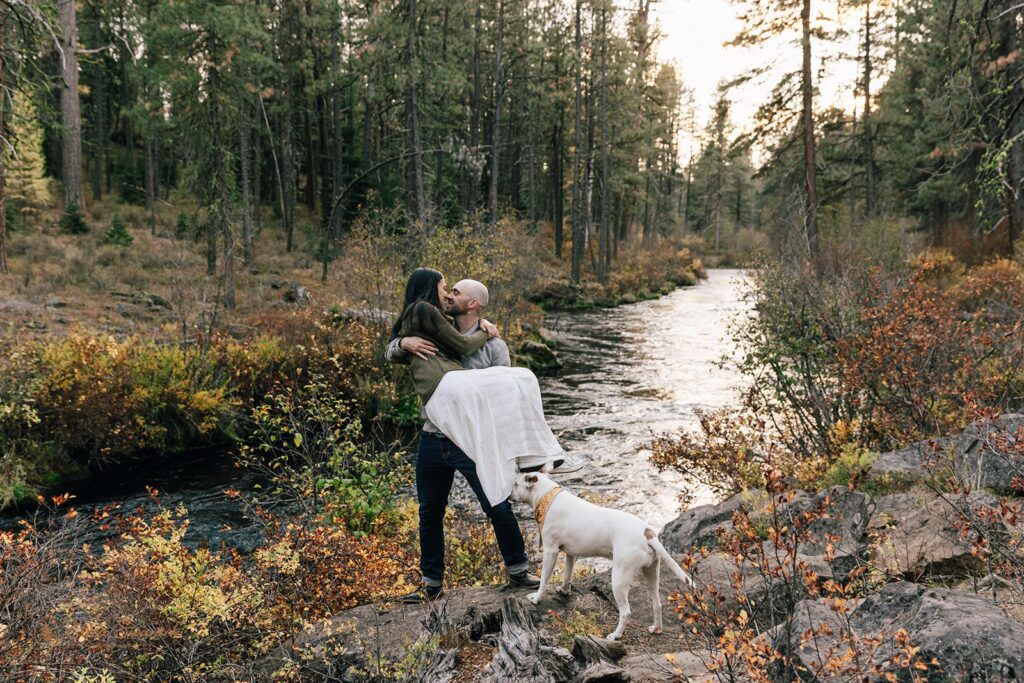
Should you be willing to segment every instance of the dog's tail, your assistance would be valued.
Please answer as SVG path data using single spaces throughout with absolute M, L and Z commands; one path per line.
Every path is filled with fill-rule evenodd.
M 693 588 L 694 584 L 692 577 L 684 570 L 679 565 L 659 541 L 656 534 L 653 530 L 648 528 L 643 532 L 648 544 L 658 555 L 662 561 L 677 577 L 681 582 Z

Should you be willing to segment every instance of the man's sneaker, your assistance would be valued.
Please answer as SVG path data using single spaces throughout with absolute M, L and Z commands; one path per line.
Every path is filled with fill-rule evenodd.
M 539 578 L 525 571 L 515 574 L 509 574 L 509 583 L 515 586 L 527 588 L 537 588 L 540 584 Z
M 555 475 L 570 473 L 578 471 L 583 468 L 584 462 L 580 459 L 568 455 L 562 458 L 557 458 L 551 461 L 552 468 L 549 473 Z M 537 465 L 528 467 L 520 468 L 521 473 L 539 472 L 544 465 Z
M 582 459 L 566 455 L 564 459 L 556 459 L 551 474 L 554 475 L 566 474 L 576 472 L 582 469 L 585 463 Z
M 418 604 L 428 602 L 432 602 L 443 596 L 444 592 L 441 586 L 424 585 L 419 589 L 402 597 L 403 604 Z

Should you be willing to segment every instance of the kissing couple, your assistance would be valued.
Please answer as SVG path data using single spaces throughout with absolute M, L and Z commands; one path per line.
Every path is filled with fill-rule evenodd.
M 456 470 L 465 477 L 491 523 L 512 585 L 535 589 L 540 581 L 528 572 L 529 565 L 521 530 L 508 499 L 519 472 L 539 470 L 545 466 L 557 473 L 577 471 L 583 464 L 569 459 L 545 421 L 537 377 L 528 369 L 510 367 L 509 351 L 496 326 L 480 316 L 490 300 L 487 288 L 476 280 L 461 280 L 448 291 L 444 276 L 436 270 L 421 267 L 412 273 L 406 287 L 402 311 L 394 323 L 386 356 L 389 361 L 409 364 L 424 420 L 417 453 L 416 475 L 423 589 L 404 597 L 407 603 L 434 600 L 442 594 L 444 571 L 444 517 Z

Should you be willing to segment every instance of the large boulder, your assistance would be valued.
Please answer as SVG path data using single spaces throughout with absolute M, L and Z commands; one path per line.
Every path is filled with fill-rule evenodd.
M 877 501 L 877 509 L 870 523 L 871 557 L 874 566 L 890 575 L 911 579 L 945 576 L 972 572 L 982 568 L 981 560 L 971 554 L 971 540 L 975 536 L 965 537 L 961 534 L 962 523 L 967 519 L 973 524 L 982 524 L 992 533 L 1002 534 L 1006 531 L 983 519 L 984 510 L 998 508 L 999 500 L 986 491 L 973 491 L 969 494 L 940 496 L 924 492 L 904 492 L 881 497 Z
M 767 494 L 762 490 L 754 489 L 735 494 L 720 504 L 696 506 L 685 511 L 676 518 L 666 524 L 658 535 L 661 542 L 670 553 L 684 553 L 702 547 L 713 548 L 718 546 L 720 534 L 724 531 L 732 528 L 733 514 L 741 510 L 763 509 L 767 502 Z
M 1024 624 L 1008 616 L 988 599 L 972 592 L 934 588 L 906 582 L 886 584 L 880 591 L 859 602 L 847 603 L 840 612 L 835 609 L 839 603 L 817 599 L 799 603 L 789 628 L 778 627 L 767 634 L 769 641 L 778 652 L 792 652 L 800 664 L 798 674 L 802 680 L 846 680 L 862 677 L 842 668 L 858 665 L 864 680 L 883 681 L 889 673 L 901 681 L 910 681 L 921 675 L 931 683 L 962 681 L 1017 681 L 1024 672 Z M 775 680 L 791 680 L 785 672 L 776 670 Z M 826 673 L 829 664 L 844 661 L 844 665 Z
M 873 478 L 889 478 L 904 482 L 914 482 L 927 478 L 930 468 L 937 462 L 944 458 L 950 446 L 950 439 L 942 437 L 916 442 L 897 450 L 880 454 L 872 465 L 870 472 Z
M 958 445 L 957 474 L 964 483 L 974 488 L 988 488 L 1003 492 L 1024 492 L 1024 441 L 1024 414 L 1006 414 L 992 420 L 982 420 L 974 423 L 965 430 Z
M 841 486 L 835 486 L 818 493 L 809 502 L 804 510 L 813 520 L 807 528 L 810 539 L 802 545 L 801 550 L 808 555 L 824 555 L 838 578 L 844 579 L 854 567 L 864 563 L 867 549 L 866 532 L 876 507 L 874 500 L 867 494 Z
M 937 475 L 943 477 L 952 475 L 963 484 L 977 489 L 986 488 L 1002 492 L 1018 493 L 1024 490 L 1024 445 L 1017 445 L 1024 434 L 1024 414 L 1006 414 L 997 418 L 980 420 L 972 424 L 961 434 L 948 438 L 936 438 L 915 443 L 898 450 L 879 455 L 871 469 L 872 478 L 889 478 L 912 483 L 927 480 Z

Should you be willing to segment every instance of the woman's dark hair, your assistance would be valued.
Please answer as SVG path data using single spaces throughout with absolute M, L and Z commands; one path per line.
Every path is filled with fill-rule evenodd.
M 420 302 L 427 302 L 443 312 L 443 307 L 438 294 L 438 284 L 443 277 L 441 272 L 428 268 L 417 268 L 410 276 L 406 286 L 402 312 L 392 327 L 391 340 L 398 336 L 403 323 L 410 313 L 414 305 Z

